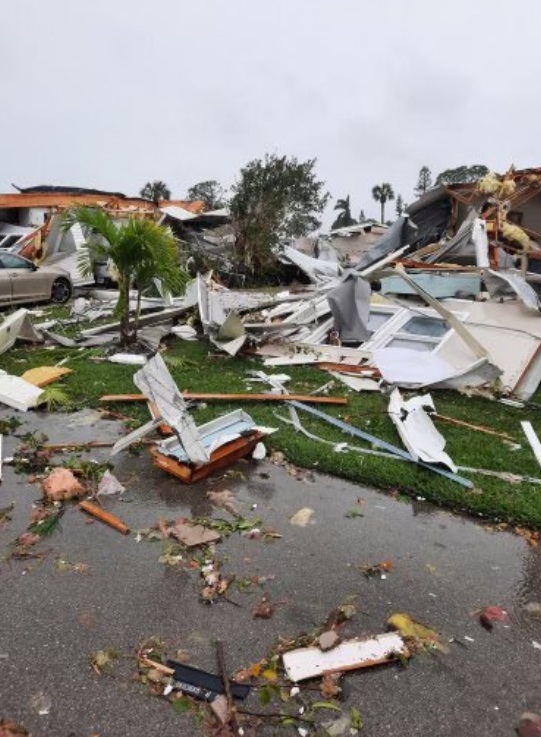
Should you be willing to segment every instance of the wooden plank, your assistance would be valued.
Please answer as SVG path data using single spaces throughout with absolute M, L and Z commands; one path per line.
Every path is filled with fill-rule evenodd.
M 322 651 L 316 647 L 306 647 L 284 653 L 282 657 L 287 676 L 291 681 L 296 682 L 311 678 L 319 677 L 332 673 L 369 667 L 386 663 L 392 662 L 400 656 L 408 657 L 409 653 L 403 638 L 398 634 L 393 632 L 379 635 L 365 639 L 356 639 L 344 641 L 334 648 L 328 651 Z
M 497 431 L 485 426 L 473 424 L 450 417 L 435 413 L 435 414 L 430 415 L 435 419 L 451 424 L 473 430 L 481 432 L 485 434 L 496 436 L 511 441 L 516 441 L 513 437 L 507 434 Z
M 298 401 L 320 404 L 345 405 L 349 402 L 346 398 L 338 397 L 331 397 L 312 395 L 305 395 L 289 394 L 285 395 L 273 394 L 236 394 L 182 392 L 183 399 L 190 400 L 211 400 L 232 402 L 255 401 L 269 402 Z M 99 399 L 103 402 L 128 401 L 147 401 L 146 396 L 139 394 L 121 394 L 117 395 L 104 395 Z
M 334 371 L 338 373 L 363 374 L 367 374 L 371 377 L 380 378 L 381 375 L 378 369 L 373 367 L 329 362 L 321 362 L 316 364 L 319 369 L 329 371 Z

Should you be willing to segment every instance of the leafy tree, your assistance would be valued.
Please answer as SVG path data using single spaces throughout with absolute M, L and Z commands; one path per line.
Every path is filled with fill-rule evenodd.
M 236 236 L 236 267 L 244 273 L 263 275 L 273 261 L 273 250 L 282 240 L 306 235 L 318 228 L 321 224 L 317 217 L 324 209 L 330 196 L 324 190 L 324 183 L 317 180 L 315 170 L 316 158 L 299 163 L 298 158 L 265 154 L 265 158 L 252 160 L 241 171 L 239 180 L 232 188 L 233 196 L 230 202 L 231 217 Z
M 469 166 L 463 165 L 456 168 L 445 170 L 438 175 L 435 182 L 436 186 L 450 184 L 454 184 L 474 182 L 478 180 L 489 173 L 489 169 L 483 165 L 475 165 Z
M 144 198 L 152 201 L 157 204 L 162 200 L 169 200 L 171 197 L 171 193 L 166 183 L 159 180 L 155 180 L 152 182 L 148 181 L 140 191 L 140 196 Z
M 394 191 L 391 184 L 385 182 L 379 185 L 375 185 L 372 189 L 372 196 L 375 201 L 380 203 L 381 211 L 381 224 L 385 223 L 384 213 L 385 209 L 385 205 L 387 201 L 391 201 L 395 199 Z
M 355 224 L 358 222 L 351 216 L 350 197 L 348 194 L 345 199 L 338 199 L 333 210 L 340 210 L 339 214 L 333 223 L 331 227 L 332 230 L 350 226 Z
M 197 201 L 202 200 L 205 204 L 205 208 L 207 211 L 220 209 L 225 207 L 225 191 L 216 180 L 205 180 L 190 187 L 187 193 L 187 198 L 192 201 Z
M 365 214 L 364 209 L 361 209 L 359 216 L 359 223 L 362 223 L 367 221 L 367 218 Z
M 136 342 L 142 292 L 148 287 L 152 279 L 159 279 L 165 288 L 173 292 L 180 292 L 188 277 L 179 267 L 176 242 L 170 230 L 151 220 L 131 218 L 124 222 L 115 221 L 103 209 L 96 207 L 73 206 L 62 214 L 62 228 L 67 230 L 77 223 L 81 225 L 87 236 L 88 255 L 84 252 L 78 267 L 87 275 L 92 275 L 94 261 L 99 260 L 110 259 L 114 266 L 119 289 L 119 298 L 114 312 L 120 319 L 120 342 L 123 346 Z M 130 328 L 129 319 L 129 292 L 132 287 L 137 289 L 137 306 L 135 318 L 135 327 Z
M 433 186 L 432 175 L 429 167 L 425 165 L 421 168 L 419 172 L 417 184 L 414 190 L 415 194 L 419 197 L 421 196 L 429 189 Z
M 402 196 L 399 194 L 396 199 L 395 208 L 395 212 L 396 210 L 397 217 L 400 217 L 404 211 L 405 207 Z

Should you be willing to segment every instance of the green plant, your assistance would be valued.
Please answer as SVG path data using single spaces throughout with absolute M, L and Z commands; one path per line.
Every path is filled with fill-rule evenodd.
M 179 293 L 186 284 L 187 276 L 179 267 L 176 242 L 170 230 L 151 220 L 129 218 L 126 222 L 114 221 L 110 215 L 100 208 L 77 206 L 69 209 L 62 216 L 64 231 L 78 223 L 87 234 L 88 253 L 83 251 L 79 263 L 79 269 L 85 274 L 89 275 L 93 273 L 93 263 L 99 259 L 110 259 L 116 271 L 119 291 L 119 296 L 115 311 L 120 320 L 120 343 L 124 346 L 136 342 L 142 293 L 153 279 L 159 279 L 166 290 Z M 129 292 L 133 286 L 137 291 L 137 305 L 134 326 L 130 325 L 130 315 Z

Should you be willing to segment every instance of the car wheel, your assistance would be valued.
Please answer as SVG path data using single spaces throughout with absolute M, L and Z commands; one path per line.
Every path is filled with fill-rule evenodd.
M 52 286 L 51 295 L 51 299 L 54 303 L 59 304 L 63 304 L 67 302 L 71 296 L 71 284 L 65 279 L 59 278 L 54 281 Z

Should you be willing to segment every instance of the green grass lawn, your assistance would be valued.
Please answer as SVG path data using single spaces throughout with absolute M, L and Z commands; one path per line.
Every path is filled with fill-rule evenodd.
M 258 423 L 279 428 L 267 441 L 269 448 L 283 451 L 292 463 L 384 489 L 421 496 L 443 506 L 464 511 L 493 520 L 527 525 L 541 529 L 541 486 L 525 483 L 518 484 L 478 475 L 470 475 L 476 488 L 470 490 L 410 463 L 350 452 L 337 454 L 331 447 L 308 439 L 275 418 L 275 412 L 288 416 L 286 407 L 278 404 L 209 402 L 207 407 L 194 411 L 197 424 L 242 406 Z M 516 409 L 482 398 L 469 398 L 451 391 L 434 391 L 433 396 L 438 413 L 477 424 L 483 424 L 511 435 L 522 447 L 513 451 L 504 440 L 467 429 L 436 422 L 437 426 L 447 439 L 447 451 L 458 465 L 541 477 L 541 471 L 520 428 L 520 420 L 529 419 L 541 433 L 541 427 L 534 409 Z M 18 376 L 31 367 L 54 364 L 66 357 L 74 372 L 60 383 L 79 407 L 102 407 L 99 399 L 102 394 L 137 392 L 132 380 L 134 367 L 105 363 L 95 363 L 89 358 L 104 355 L 102 350 L 17 347 L 1 356 L 1 368 Z M 242 357 L 232 358 L 216 353 L 206 341 L 186 343 L 172 338 L 163 357 L 171 361 L 171 372 L 181 390 L 236 393 L 247 391 L 246 377 L 249 370 L 262 368 L 261 360 Z M 340 407 L 325 406 L 321 409 L 379 437 L 403 447 L 394 427 L 386 412 L 388 398 L 376 392 L 354 393 L 337 381 L 331 393 L 348 398 L 348 405 Z M 288 367 L 280 370 L 291 375 L 290 392 L 309 393 L 328 381 L 330 375 L 314 367 Z M 301 413 L 301 421 L 311 432 L 337 443 L 346 441 L 359 446 L 364 444 L 317 419 Z M 143 422 L 149 418 L 145 405 L 122 403 L 109 407 Z M 254 386 L 253 391 L 266 391 L 262 384 Z

